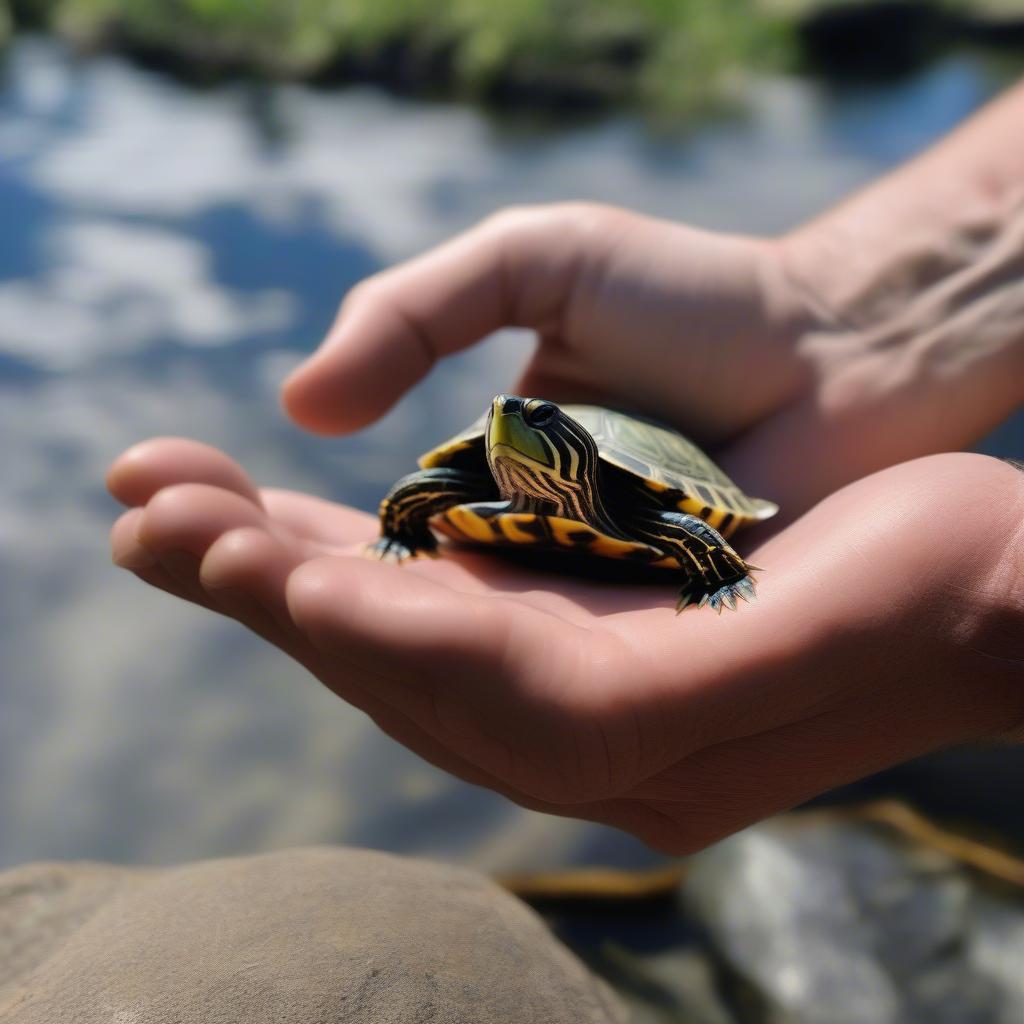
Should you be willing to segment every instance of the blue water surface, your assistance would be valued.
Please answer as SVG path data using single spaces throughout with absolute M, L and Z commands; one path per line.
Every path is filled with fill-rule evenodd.
M 788 78 L 763 81 L 747 115 L 673 138 L 652 136 L 635 118 L 617 116 L 575 127 L 512 131 L 468 108 L 397 100 L 364 88 L 331 92 L 235 84 L 198 92 L 114 58 L 76 59 L 53 42 L 22 37 L 4 57 L 0 90 L 0 732 L 0 866 L 40 858 L 93 858 L 154 863 L 316 842 L 347 842 L 460 859 L 492 870 L 584 862 L 642 863 L 654 855 L 611 829 L 528 813 L 423 764 L 275 651 L 231 624 L 152 591 L 109 565 L 106 534 L 117 510 L 102 488 L 104 467 L 126 445 L 155 434 L 187 434 L 231 451 L 263 483 L 309 490 L 369 509 L 422 448 L 474 419 L 489 396 L 510 385 L 531 341 L 512 331 L 451 360 L 374 427 L 351 439 L 305 437 L 280 413 L 275 392 L 283 375 L 321 339 L 345 290 L 368 273 L 430 247 L 508 203 L 594 199 L 724 230 L 770 233 L 790 227 L 929 143 L 992 95 L 999 83 L 979 60 L 957 56 L 899 82 L 832 91 Z M 986 444 L 1003 455 L 1024 452 L 1019 418 Z

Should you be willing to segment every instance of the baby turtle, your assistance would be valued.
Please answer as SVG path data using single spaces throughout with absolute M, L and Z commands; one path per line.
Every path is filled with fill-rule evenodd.
M 463 543 L 573 549 L 588 556 L 619 559 L 683 571 L 686 576 L 676 610 L 692 604 L 735 608 L 737 598 L 753 600 L 755 591 L 750 567 L 725 540 L 740 527 L 771 517 L 779 510 L 774 503 L 745 495 L 701 450 L 675 430 L 638 416 L 591 405 L 560 405 L 541 399 L 499 395 L 479 421 L 419 459 L 420 470 L 397 480 L 380 505 L 381 538 L 370 549 L 378 557 L 399 561 L 437 548 L 432 529 Z

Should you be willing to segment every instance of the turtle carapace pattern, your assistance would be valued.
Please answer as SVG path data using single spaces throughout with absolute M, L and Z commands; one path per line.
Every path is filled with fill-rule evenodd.
M 436 550 L 434 531 L 466 544 L 566 548 L 594 557 L 620 559 L 682 571 L 685 575 L 676 610 L 707 604 L 718 610 L 755 597 L 752 569 L 726 540 L 738 529 L 776 514 L 774 503 L 745 495 L 702 450 L 676 431 L 642 417 L 601 407 L 499 395 L 479 421 L 419 459 L 420 470 L 398 480 L 380 504 L 381 537 L 370 549 L 379 558 L 399 561 Z

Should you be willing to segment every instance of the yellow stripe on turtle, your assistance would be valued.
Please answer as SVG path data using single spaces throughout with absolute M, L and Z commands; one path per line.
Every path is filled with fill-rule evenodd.
M 430 526 L 458 541 L 470 540 L 478 543 L 489 544 L 500 543 L 500 538 L 489 521 L 465 505 L 457 505 L 430 519 Z
M 429 469 L 444 466 L 450 463 L 452 456 L 459 452 L 479 446 L 479 438 L 469 438 L 464 440 L 455 439 L 419 457 L 418 464 L 421 469 Z
M 621 560 L 626 559 L 646 562 L 645 555 L 652 560 L 645 564 L 678 568 L 677 560 L 664 556 L 656 547 L 636 541 L 624 540 L 607 535 L 586 524 L 556 516 L 543 516 L 543 520 L 549 528 L 552 540 L 558 546 L 588 553 L 601 557 Z
M 725 537 L 729 537 L 741 527 L 774 515 L 779 510 L 773 503 L 759 499 L 751 499 L 734 486 L 717 485 L 707 482 L 693 485 L 693 489 L 683 492 L 660 481 L 645 478 L 642 482 L 645 488 L 663 498 L 667 508 L 675 508 L 682 512 L 700 518 L 716 529 Z
M 465 504 L 448 509 L 431 518 L 430 527 L 456 541 L 490 545 L 544 545 L 548 544 L 609 559 L 628 560 L 660 568 L 679 569 L 678 560 L 645 543 L 624 540 L 606 535 L 583 523 L 555 516 L 538 516 L 532 513 L 500 513 L 484 517 Z
M 698 497 L 683 496 L 675 505 L 680 511 L 703 519 L 728 539 L 738 528 L 772 517 L 778 510 L 778 506 L 771 502 L 760 499 L 749 499 L 740 492 L 717 489 L 711 491 L 712 503 L 707 502 Z
M 510 542 L 520 544 L 537 544 L 540 540 L 536 530 L 529 529 L 537 522 L 538 517 L 531 513 L 504 513 L 494 517 L 494 521 L 503 534 Z
M 727 516 L 732 514 L 722 507 L 702 500 L 684 496 L 677 504 L 677 508 L 684 513 L 699 517 L 718 530 Z

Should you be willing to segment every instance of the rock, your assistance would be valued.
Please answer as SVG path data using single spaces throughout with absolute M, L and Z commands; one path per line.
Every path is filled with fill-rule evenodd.
M 486 879 L 470 871 L 363 850 L 316 848 L 158 869 L 135 869 L 86 864 L 34 864 L 0 874 L 0 1020 L 7 1024 L 114 1024 L 298 1024 L 437 1022 L 580 1024 L 623 1024 L 627 1015 L 610 991 L 553 938 L 533 911 Z
M 986 895 L 965 871 L 937 852 L 905 844 L 866 824 L 810 817 L 781 819 L 746 831 L 697 856 L 684 885 L 684 903 L 700 918 L 742 1001 L 752 1007 L 748 1019 L 784 1024 L 1018 1024 L 1024 1004 L 1024 906 Z

